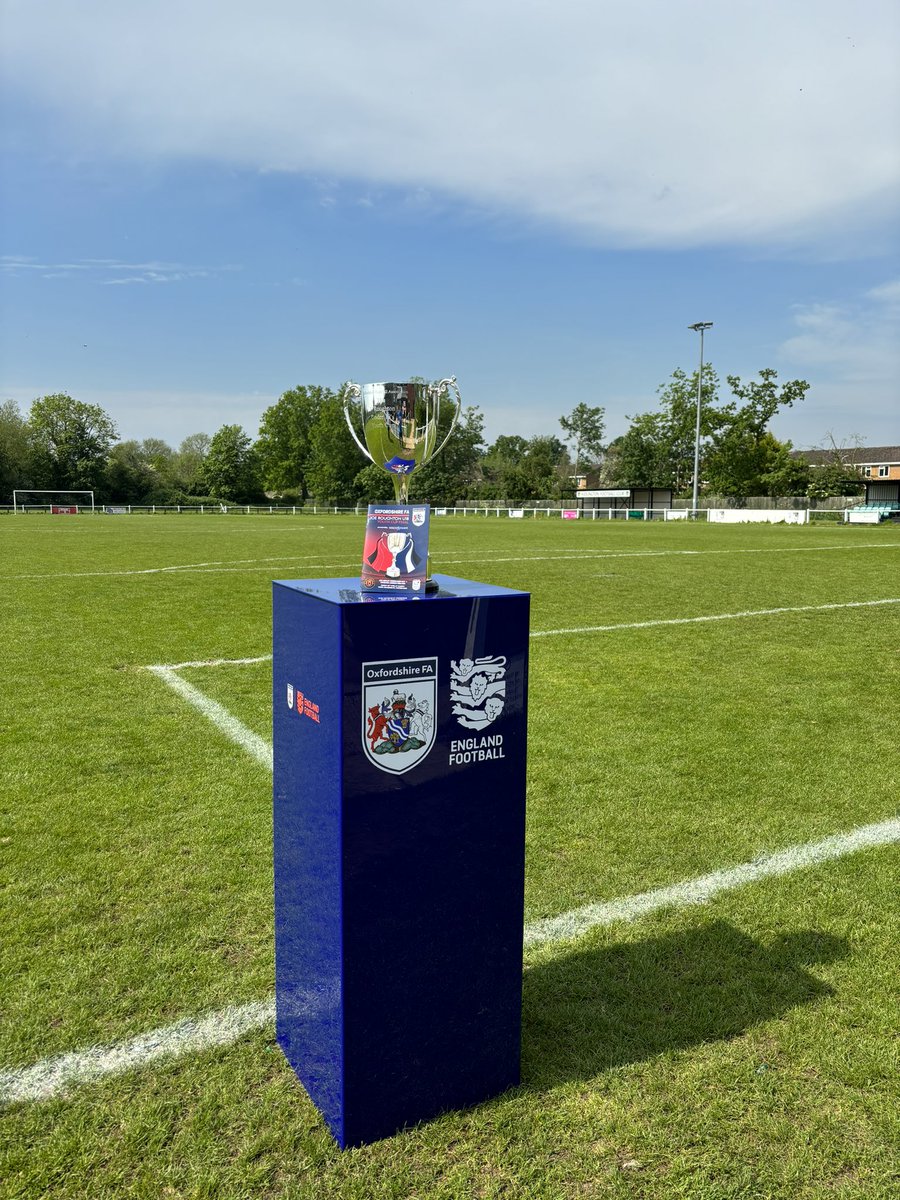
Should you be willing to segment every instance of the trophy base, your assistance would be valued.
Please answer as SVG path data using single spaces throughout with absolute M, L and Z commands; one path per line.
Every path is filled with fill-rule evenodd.
M 426 594 L 435 594 L 440 590 L 440 586 L 432 577 L 428 577 L 425 582 L 425 590 Z

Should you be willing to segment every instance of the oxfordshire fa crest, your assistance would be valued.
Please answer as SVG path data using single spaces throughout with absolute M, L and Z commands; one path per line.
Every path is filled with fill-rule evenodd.
M 394 774 L 404 773 L 416 767 L 431 750 L 435 740 L 437 687 L 437 657 L 422 659 L 394 660 L 362 664 L 362 740 L 364 751 L 370 762 L 381 770 Z

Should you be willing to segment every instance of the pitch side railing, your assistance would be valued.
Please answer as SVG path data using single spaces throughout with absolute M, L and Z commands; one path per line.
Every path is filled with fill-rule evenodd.
M 695 514 L 689 507 L 657 508 L 580 508 L 559 503 L 516 506 L 512 504 L 472 503 L 453 506 L 431 505 L 432 517 L 487 518 L 532 520 L 541 519 L 602 521 L 706 521 L 716 519 L 719 509 L 698 508 Z M 178 505 L 98 504 L 93 511 L 95 515 L 194 515 L 207 516 L 230 515 L 314 516 L 350 514 L 360 516 L 366 513 L 367 505 L 326 505 L 312 503 L 301 505 L 207 503 L 198 505 Z M 796 523 L 843 523 L 846 519 L 847 508 L 810 508 L 794 510 L 800 519 Z M 24 504 L 0 505 L 0 514 L 25 515 L 51 512 L 51 504 Z M 79 515 L 92 512 L 88 507 L 79 508 Z

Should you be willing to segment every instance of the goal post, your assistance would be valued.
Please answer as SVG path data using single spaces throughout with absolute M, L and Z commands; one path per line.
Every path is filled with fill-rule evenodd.
M 59 496 L 68 497 L 85 496 L 89 497 L 90 508 L 91 512 L 95 512 L 94 490 L 62 489 L 15 489 L 13 493 L 14 513 L 26 512 L 26 502 L 19 497 L 28 496 L 36 497 L 41 496 Z M 48 507 L 52 509 L 53 501 L 49 501 L 46 505 L 39 501 L 40 507 Z M 87 502 L 83 502 L 83 507 L 87 507 Z

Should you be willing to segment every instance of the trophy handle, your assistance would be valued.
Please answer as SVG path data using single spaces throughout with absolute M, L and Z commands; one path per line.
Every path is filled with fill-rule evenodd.
M 357 384 L 350 382 L 345 387 L 342 397 L 342 405 L 345 418 L 350 432 L 357 445 L 368 459 L 374 463 L 374 459 L 356 432 L 350 413 L 350 404 L 352 400 L 361 398 L 361 387 Z
M 438 416 L 439 412 L 440 397 L 443 391 L 452 387 L 456 394 L 456 408 L 449 429 L 439 445 L 432 452 L 431 458 L 436 456 L 446 443 L 454 430 L 461 412 L 461 397 L 455 377 L 450 377 L 441 380 L 434 388 L 434 392 L 437 399 Z

